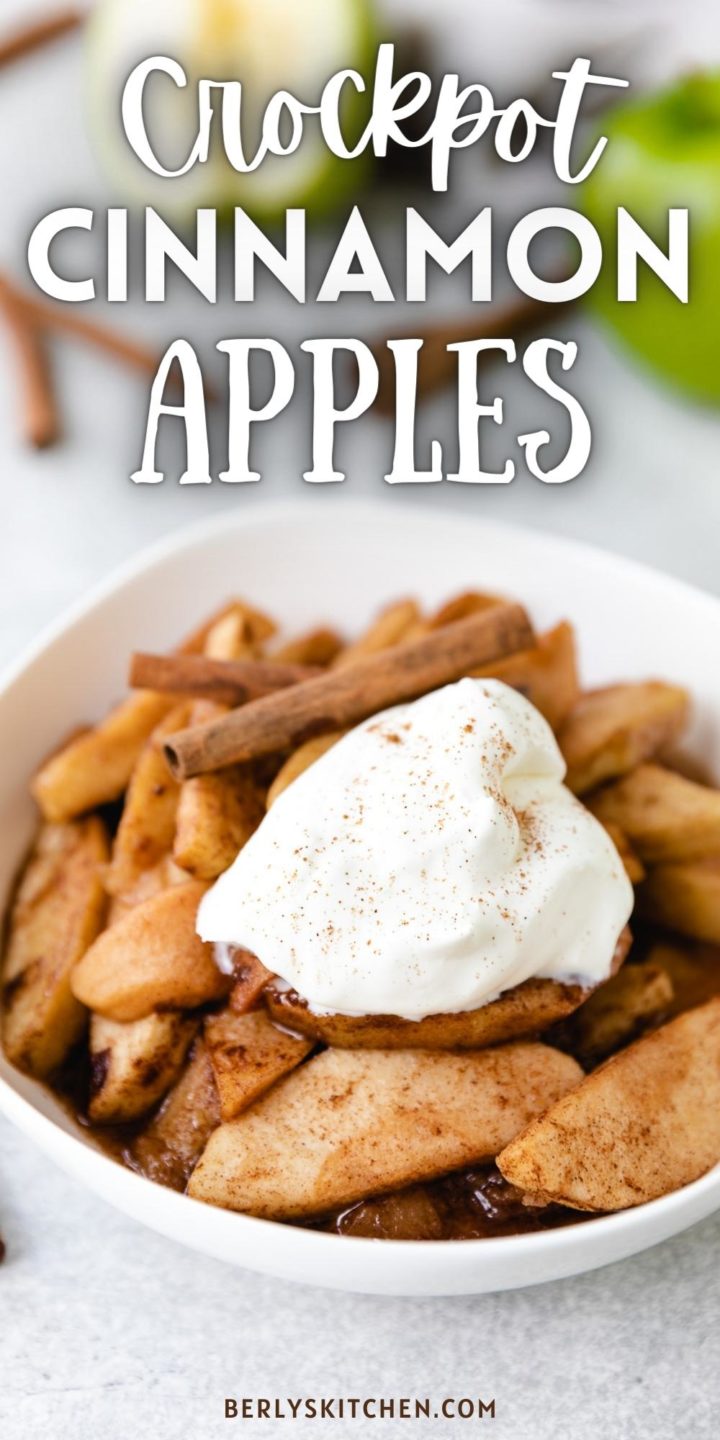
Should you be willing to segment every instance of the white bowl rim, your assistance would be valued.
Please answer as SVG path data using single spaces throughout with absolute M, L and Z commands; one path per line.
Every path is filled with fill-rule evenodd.
M 108 574 L 41 628 L 36 638 L 24 647 L 16 658 L 6 663 L 0 673 L 0 697 L 19 676 L 61 635 L 82 619 L 104 600 L 165 559 L 208 541 L 234 527 L 244 531 L 270 524 L 291 522 L 302 525 L 311 520 L 327 522 L 329 515 L 318 496 L 302 503 L 291 500 L 257 502 L 247 513 L 219 514 L 181 525 L 112 568 Z M 715 611 L 720 605 L 720 599 L 687 581 L 661 571 L 654 566 L 600 546 L 540 528 L 480 517 L 440 514 L 432 506 L 413 503 L 404 515 L 404 524 L 455 526 L 464 532 L 470 524 L 490 536 L 495 533 L 504 540 L 539 541 L 553 549 L 591 564 L 606 564 L 608 560 L 639 580 L 661 582 L 664 589 L 673 589 L 679 597 L 707 604 Z M 336 514 L 344 520 L 378 521 L 378 506 L 373 500 L 343 501 Z M 399 513 L 397 509 L 383 513 L 383 521 Z
M 310 1263 L 319 1266 L 315 1283 L 336 1288 L 407 1294 L 481 1293 L 482 1283 L 459 1286 L 470 1256 L 482 1257 L 495 1274 L 503 1257 L 521 1264 L 542 1255 L 557 1262 L 550 1275 L 532 1275 L 488 1287 L 494 1289 L 525 1285 L 594 1269 L 656 1243 L 720 1209 L 720 1165 L 680 1190 L 633 1208 L 538 1232 L 464 1241 L 374 1241 L 364 1237 L 342 1236 L 211 1207 L 135 1174 L 74 1133 L 66 1131 L 0 1076 L 0 1111 L 64 1169 L 112 1203 L 113 1192 L 122 1192 L 125 1212 L 175 1239 L 178 1227 L 164 1221 L 165 1212 L 177 1220 L 191 1208 L 196 1218 L 203 1214 L 206 1234 L 195 1247 L 243 1266 L 293 1279 L 291 1253 L 299 1250 L 306 1258 L 300 1268 L 304 1279 Z M 308 501 L 260 502 L 246 512 L 224 513 L 179 527 L 118 566 L 57 617 L 0 673 L 0 701 L 13 684 L 50 646 L 104 600 L 165 559 L 195 548 L 232 527 L 242 532 L 290 521 L 301 526 L 330 516 L 319 498 Z M 434 524 L 466 530 L 468 524 L 505 540 L 534 541 L 590 565 L 611 562 L 630 580 L 660 582 L 680 598 L 706 604 L 717 614 L 720 601 L 699 588 L 628 557 L 545 530 L 461 515 L 440 514 L 432 507 L 413 503 L 403 512 L 403 526 Z M 323 1268 L 338 1259 L 338 1248 L 367 1268 L 374 1254 L 397 1278 L 388 1286 L 377 1283 L 377 1275 L 365 1284 L 334 1280 Z M 375 501 L 344 501 L 335 516 L 343 521 L 378 521 L 379 509 Z M 271 1237 L 278 1251 L 277 1263 L 254 1266 L 249 1256 L 253 1235 Z M 234 1256 L 226 1241 L 243 1233 L 251 1238 L 242 1255 Z M 688 1212 L 687 1226 L 674 1224 L 678 1210 Z M 428 1263 L 428 1285 L 423 1284 L 421 1270 Z M 413 1289 L 401 1288 L 412 1274 Z M 437 1285 L 437 1270 L 443 1271 L 444 1283 Z M 213 1241 L 208 1232 L 210 1225 L 217 1230 Z M 383 523 L 393 512 L 382 511 Z

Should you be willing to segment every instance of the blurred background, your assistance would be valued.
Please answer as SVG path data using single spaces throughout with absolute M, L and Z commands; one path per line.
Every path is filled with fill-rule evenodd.
M 32 48 L 11 43 L 56 0 L 0 0 L 0 615 L 0 666 L 115 565 L 192 520 L 291 500 L 347 515 L 355 497 L 375 502 L 379 531 L 391 507 L 427 507 L 551 530 L 634 556 L 719 594 L 720 282 L 720 11 L 716 0 L 381 0 L 371 10 L 364 0 L 103 0 L 67 17 L 62 36 Z M 505 424 L 482 429 L 488 469 L 511 453 L 519 469 L 511 485 L 386 485 L 393 447 L 393 421 L 369 413 L 336 446 L 345 484 L 311 487 L 300 478 L 310 459 L 310 376 L 301 366 L 293 406 L 256 435 L 253 458 L 264 479 L 253 486 L 132 485 L 146 423 L 150 363 L 178 335 L 192 340 L 222 397 L 226 369 L 213 344 L 230 335 L 274 336 L 292 349 L 312 335 L 385 336 L 486 323 L 484 306 L 471 306 L 466 270 L 434 279 L 426 306 L 376 305 L 359 296 L 336 306 L 296 305 L 272 282 L 261 284 L 255 306 L 209 305 L 179 281 L 164 305 L 96 302 L 63 310 L 129 341 L 134 364 L 81 335 L 17 325 L 16 288 L 32 294 L 26 266 L 27 237 L 38 219 L 58 206 L 128 204 L 135 187 L 119 137 L 118 91 L 137 49 L 168 48 L 196 75 L 206 67 L 241 76 L 255 105 L 280 85 L 311 94 L 335 68 L 366 65 L 377 37 L 396 40 L 400 60 L 487 83 L 500 103 L 521 94 L 553 112 L 552 71 L 585 54 L 599 71 L 632 79 L 631 95 L 587 118 L 612 138 L 593 185 L 570 196 L 554 177 L 547 148 L 519 166 L 499 165 L 483 144 L 455 159 L 450 193 L 434 196 L 411 151 L 354 178 L 349 193 L 338 174 L 277 170 L 274 194 L 227 193 L 227 177 L 214 173 L 204 202 L 315 210 L 307 290 L 312 294 L 342 226 L 342 207 L 357 199 L 395 285 L 402 276 L 404 209 L 412 203 L 449 239 L 484 205 L 494 206 L 498 256 L 514 218 L 542 205 L 577 203 L 604 233 L 620 203 L 650 227 L 674 204 L 691 208 L 691 304 L 680 308 L 643 276 L 640 304 L 618 310 L 602 287 L 585 307 L 547 318 L 540 331 L 578 340 L 580 355 L 568 380 L 592 419 L 595 445 L 585 473 L 566 486 L 543 485 L 524 472 L 515 436 L 548 423 L 548 406 L 511 366 L 496 365 L 483 375 L 484 394 L 505 396 Z M 718 1218 L 635 1260 L 570 1282 L 501 1296 L 433 1302 L 337 1297 L 240 1274 L 232 1285 L 225 1269 L 171 1249 L 57 1174 L 4 1122 L 0 1139 L 0 1216 L 11 1262 L 1 1272 L 16 1317 L 4 1335 L 6 1436 L 219 1435 L 224 1394 L 275 1395 L 293 1374 L 311 1394 L 404 1394 L 418 1372 L 432 1394 L 497 1394 L 501 1433 L 522 1440 L 569 1434 L 587 1435 L 597 1415 L 619 1440 L 691 1433 L 709 1436 L 718 1375 L 716 1289 L 708 1266 Z M 453 386 L 429 395 L 418 417 L 418 455 L 436 437 L 453 469 L 457 421 Z M 97 238 L 78 235 L 57 254 L 70 277 L 102 257 Z M 34 438 L 56 439 L 40 449 L 28 437 L 28 366 L 55 407 L 33 415 Z M 227 415 L 222 400 L 211 410 L 212 473 L 225 466 Z M 182 457 L 170 424 L 163 433 L 163 457 L 175 477 Z M 164 117 L 165 139 L 182 141 L 183 114 Z M 509 287 L 499 264 L 495 305 Z
M 0 277 L 29 290 L 25 256 L 28 235 L 40 216 L 59 206 L 156 203 L 156 194 L 138 191 L 119 132 L 118 97 L 132 60 L 157 48 L 178 56 L 191 74 L 237 74 L 246 86 L 250 113 L 280 86 L 310 97 L 333 70 L 352 65 L 369 72 L 377 39 L 395 40 L 400 63 L 487 83 L 500 103 L 521 94 L 552 114 L 558 88 L 550 74 L 583 54 L 597 71 L 630 79 L 630 92 L 603 92 L 603 109 L 587 118 L 612 140 L 591 184 L 579 194 L 557 183 L 546 147 L 520 166 L 501 165 L 483 143 L 455 157 L 449 194 L 433 195 L 417 151 L 402 151 L 373 169 L 331 166 L 317 153 L 278 168 L 263 189 L 213 169 L 186 204 L 244 205 L 267 224 L 288 205 L 307 205 L 311 219 L 307 291 L 312 297 L 351 203 L 359 203 L 392 281 L 402 292 L 404 207 L 413 204 L 449 239 L 484 205 L 493 205 L 499 258 L 514 218 L 544 204 L 578 204 L 605 235 L 621 203 L 651 230 L 674 204 L 691 208 L 691 303 L 683 309 L 646 276 L 638 305 L 618 307 L 612 300 L 613 251 L 589 304 L 543 322 L 540 332 L 578 340 L 580 355 L 566 383 L 581 398 L 594 428 L 593 454 L 584 474 L 567 486 L 544 486 L 525 472 L 515 435 L 550 423 L 561 449 L 565 439 L 554 410 L 511 366 L 488 367 L 483 396 L 504 395 L 505 424 L 483 427 L 483 455 L 490 469 L 512 454 L 519 472 L 511 486 L 436 485 L 389 487 L 383 479 L 392 458 L 393 423 L 375 412 L 348 427 L 335 449 L 347 481 L 320 492 L 327 507 L 371 496 L 381 525 L 385 506 L 418 504 L 537 526 L 623 551 L 720 593 L 717 559 L 720 368 L 716 360 L 720 318 L 720 11 L 706 0 L 471 0 L 332 0 L 257 0 L 98 0 L 88 23 L 69 23 L 65 34 L 0 65 Z M 303 482 L 310 446 L 310 366 L 301 364 L 292 407 L 255 437 L 252 462 L 264 477 L 257 485 L 178 487 L 181 455 L 172 423 L 164 427 L 162 453 L 170 477 L 161 485 L 135 487 L 127 477 L 139 464 L 150 378 L 87 340 L 57 331 L 41 339 L 57 407 L 57 440 L 41 449 L 28 442 L 22 353 L 11 307 L 0 308 L 0 473 L 4 504 L 0 557 L 3 610 L 0 662 L 8 659 L 69 601 L 143 545 L 200 516 L 287 499 L 317 502 L 318 491 Z M 312 335 L 351 335 L 371 341 L 408 330 L 428 335 L 436 324 L 483 327 L 484 306 L 471 304 L 466 266 L 453 276 L 434 275 L 426 305 L 374 304 L 365 296 L 348 297 L 337 305 L 294 304 L 275 282 L 260 283 L 254 306 L 233 305 L 227 283 L 212 307 L 178 279 L 164 305 L 115 304 L 99 300 L 73 310 L 158 354 L 178 335 L 192 340 L 221 398 L 211 410 L 212 473 L 226 465 L 225 361 L 212 349 L 219 338 L 272 335 L 292 350 Z M 418 455 L 434 437 L 442 442 L 449 470 L 456 455 L 456 407 L 453 386 L 429 394 L 418 416 Z M 57 252 L 65 273 L 81 275 L 88 261 L 102 274 L 102 237 L 78 237 Z M 50 12 L 47 0 L 0 0 L 0 40 Z M 181 144 L 187 111 L 158 115 L 168 142 Z M 509 286 L 501 264 L 493 304 L 502 303 Z M 221 270 L 231 255 L 227 236 Z

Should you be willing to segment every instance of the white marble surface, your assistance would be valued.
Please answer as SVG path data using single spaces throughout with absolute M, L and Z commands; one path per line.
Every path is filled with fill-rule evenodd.
M 7 1125 L 0 1122 L 0 1225 L 8 1250 L 0 1275 L 0 1431 L 4 1439 L 117 1440 L 143 1433 L 159 1439 L 227 1433 L 222 1411 L 224 1395 L 479 1395 L 497 1400 L 496 1432 L 509 1440 L 572 1440 L 708 1437 L 716 1433 L 720 1389 L 718 1244 L 720 1216 L 654 1251 L 603 1272 L 535 1290 L 474 1300 L 412 1301 L 360 1298 L 295 1289 L 206 1261 L 135 1226 L 70 1182 Z M 182 491 L 171 483 L 138 492 L 126 478 L 136 461 L 143 416 L 144 385 L 70 345 L 56 352 L 67 423 L 66 444 L 47 455 L 30 456 L 17 439 L 12 363 L 0 335 L 0 441 L 3 520 L 0 527 L 1 661 L 9 659 L 65 604 L 143 544 L 200 515 L 268 498 L 301 495 L 307 428 L 301 405 L 257 447 L 265 481 L 238 494 L 219 485 Z M 325 498 L 334 507 L 360 493 L 377 497 L 379 526 L 385 506 L 417 503 L 506 518 L 566 533 L 634 555 L 720 593 L 718 562 L 720 422 L 713 415 L 674 400 L 628 368 L 599 334 L 582 330 L 580 380 L 595 427 L 595 453 L 586 475 L 568 487 L 546 488 L 522 476 L 510 487 L 437 486 L 391 493 L 380 478 L 388 466 L 390 430 L 372 419 L 358 428 L 349 451 L 350 478 Z M 92 193 L 97 183 L 67 84 L 74 53 L 68 43 L 29 68 L 4 74 L 0 91 L 0 171 L 5 197 L 12 196 L 12 224 L 1 227 L 0 262 L 19 269 L 27 224 L 54 203 Z M 331 1434 L 460 1436 L 478 1422 L 413 1425 L 389 1422 L 324 1427 Z M 163 338 L 178 333 L 178 315 L 157 313 L 117 321 Z M 452 410 L 445 399 L 430 407 L 422 433 L 451 436 Z M 207 334 L 232 333 L 233 316 L 198 317 Z M 244 1422 L 248 1435 L 281 1435 L 282 1421 Z M 509 395 L 508 417 L 528 403 L 519 388 Z M 30 7 L 2 0 L 0 18 Z

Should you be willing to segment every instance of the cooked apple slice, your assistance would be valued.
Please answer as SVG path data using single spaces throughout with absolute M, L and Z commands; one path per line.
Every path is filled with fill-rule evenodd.
M 274 1026 L 265 1010 L 255 1010 L 241 1015 L 228 1008 L 221 1013 L 207 1017 L 204 1026 L 204 1036 L 214 1073 L 220 1100 L 222 1120 L 231 1120 L 303 1060 L 313 1048 L 314 1041 L 288 1034 Z
M 667 969 L 652 959 L 623 966 L 617 974 L 600 987 L 566 1020 L 553 1029 L 551 1038 L 563 1048 L 567 1048 L 584 1063 L 593 1064 L 626 1044 L 653 1021 L 667 1016 L 673 1001 L 673 983 Z
M 652 867 L 638 893 L 638 905 L 643 914 L 654 921 L 697 939 L 713 943 L 720 943 L 720 855 L 709 858 L 662 864 Z
M 560 727 L 558 740 L 568 766 L 567 783 L 575 793 L 583 794 L 605 781 L 625 774 L 675 740 L 686 724 L 688 713 L 688 697 L 686 691 L 676 686 L 657 681 L 613 685 L 585 693 Z
M 258 657 L 262 654 L 266 641 L 274 636 L 277 630 L 276 622 L 266 613 L 256 609 L 245 600 L 235 599 L 207 626 L 202 645 L 202 652 L 210 658 L 223 659 L 241 658 L 241 650 L 245 652 L 248 658 Z
M 576 660 L 574 631 L 570 624 L 563 622 L 539 637 L 536 645 L 472 672 L 473 676 L 497 678 L 523 694 L 545 717 L 555 731 L 578 701 L 579 685 Z
M 197 908 L 206 887 L 192 880 L 161 893 L 135 908 L 100 935 L 75 968 L 72 977 L 73 994 L 89 1008 L 111 1019 L 126 1022 L 140 1019 L 159 1009 L 191 1009 L 224 995 L 230 987 L 232 979 L 222 974 L 215 963 L 212 946 L 201 942 L 195 931 Z
M 113 897 L 121 897 L 139 885 L 145 872 L 158 866 L 171 852 L 174 838 L 179 786 L 169 773 L 162 749 L 163 741 L 176 730 L 187 724 L 191 706 L 184 704 L 173 708 L 156 727 L 144 746 L 131 775 L 120 821 L 112 849 L 111 861 L 105 876 L 105 888 Z
M 209 637 L 230 616 L 229 624 L 235 625 L 237 614 L 241 613 L 248 632 L 253 640 L 259 645 L 275 633 L 277 626 L 270 616 L 264 612 L 257 610 L 241 598 L 235 597 L 226 601 L 211 614 L 205 617 L 201 624 L 185 638 L 179 649 L 182 654 L 200 654 L 206 651 Z
M 665 767 L 648 763 L 638 767 L 618 782 L 606 787 L 588 800 L 588 806 L 599 819 L 619 825 L 642 858 L 648 863 L 694 859 L 720 853 L 720 790 L 701 784 Z
M 329 1049 L 297 1070 L 237 1119 L 221 1126 L 212 1136 L 189 1183 L 189 1194 L 209 1203 L 276 1219 L 319 1214 L 361 1198 L 409 1185 L 491 1157 L 534 1117 L 580 1081 L 582 1071 L 572 1058 L 540 1044 L 520 1044 L 469 1055 L 376 1051 L 370 1054 Z
M 467 590 L 453 596 L 428 616 L 424 616 L 418 611 L 400 638 L 402 643 L 419 638 L 434 630 L 446 627 L 473 614 L 477 614 L 503 603 L 503 598 L 495 594 L 481 591 Z
M 43 765 L 34 778 L 31 789 L 44 817 L 50 821 L 65 821 L 118 797 L 126 788 L 144 745 L 153 730 L 174 706 L 173 697 L 140 690 L 120 704 L 96 726 L 78 736 Z
M 339 651 L 332 663 L 335 668 L 344 667 L 353 663 L 359 658 L 390 648 L 402 642 L 420 619 L 420 612 L 417 603 L 410 599 L 394 602 L 384 609 L 357 640 Z
M 102 1125 L 126 1123 L 137 1119 L 156 1105 L 177 1078 L 190 1045 L 199 1027 L 199 1020 L 176 1012 L 154 1013 L 141 1020 L 124 1024 L 99 1015 L 91 1016 L 89 1045 L 90 1055 L 90 1082 L 89 1117 L 93 1123 Z
M 476 614 L 503 603 L 502 597 L 488 592 L 478 591 L 464 591 L 444 602 L 435 613 L 430 616 L 426 623 L 427 630 L 436 629 L 456 622 L 472 614 Z
M 331 663 L 343 648 L 343 640 L 338 632 L 327 627 L 319 627 L 304 634 L 285 642 L 272 652 L 271 659 L 278 663 L 325 667 Z
M 487 1005 L 471 1011 L 432 1015 L 418 1021 L 409 1021 L 390 1015 L 347 1016 L 335 1013 L 315 1013 L 296 992 L 270 983 L 264 993 L 265 1002 L 275 1023 L 342 1049 L 448 1050 L 453 1049 L 477 1049 L 521 1036 L 537 1034 L 578 1007 L 590 992 L 579 985 L 565 985 L 549 980 L 529 980 Z
M 191 875 L 203 880 L 213 880 L 229 868 L 240 850 L 257 828 L 265 813 L 265 795 L 245 766 L 234 766 L 215 773 L 198 776 L 184 782 L 181 793 L 173 852 L 176 863 Z M 205 718 L 214 718 L 205 713 Z
M 111 896 L 107 914 L 107 926 L 111 926 L 141 904 L 173 886 L 187 883 L 189 876 L 175 864 L 171 856 L 167 855 L 151 868 L 139 871 L 135 882 L 120 894 Z
M 266 986 L 273 976 L 251 952 L 234 947 L 231 952 L 232 968 L 232 986 L 228 999 L 229 1008 L 240 1016 L 256 1006 Z
M 195 1043 L 188 1063 L 156 1115 L 130 1145 L 125 1157 L 132 1167 L 151 1180 L 177 1190 L 184 1190 L 188 1179 L 211 1134 L 220 1123 L 219 1101 L 212 1068 L 204 1042 L 199 1038 Z
M 296 993 L 270 981 L 264 991 L 264 998 L 273 1020 L 284 1028 L 313 1037 L 335 1047 L 351 1049 L 412 1049 L 429 1050 L 478 1049 L 504 1041 L 539 1033 L 577 1009 L 592 991 L 579 985 L 565 985 L 553 980 L 531 979 L 508 991 L 497 1000 L 471 1011 L 436 1014 L 417 1021 L 408 1021 L 396 1016 L 369 1015 L 353 1017 L 340 1014 L 318 1014 L 311 1010 L 305 1000 Z M 632 939 L 627 927 L 619 938 L 613 962 L 613 973 L 619 968 L 627 953 Z
M 215 773 L 200 775 L 185 781 L 180 788 L 173 856 L 179 866 L 197 879 L 212 881 L 229 867 L 261 821 L 265 810 L 265 795 L 246 766 L 231 766 Z M 258 613 L 239 603 L 208 632 L 203 652 L 211 659 L 228 661 L 254 658 L 262 653 L 262 642 L 270 632 L 261 623 L 258 629 Z M 230 708 L 202 698 L 191 707 L 190 724 L 200 724 L 221 717 Z
M 108 857 L 107 837 L 101 821 L 94 817 L 81 822 L 43 826 L 21 880 L 10 917 L 3 969 L 3 1041 L 8 1060 L 42 1079 L 60 1065 L 83 1032 L 86 1020 L 85 1009 L 71 990 L 71 975 L 77 962 L 95 938 L 102 923 L 106 902 L 101 876 Z
M 720 1161 L 720 997 L 683 1014 L 611 1058 L 510 1143 L 498 1156 L 498 1166 L 508 1181 L 537 1198 L 592 1212 L 614 1211 L 649 1201 L 692 1182 Z
M 678 942 L 662 941 L 652 946 L 648 959 L 668 972 L 673 988 L 673 996 L 670 1008 L 670 1016 L 695 1007 L 720 994 L 720 951 L 719 947 L 689 942 L 682 943 L 678 938 Z
M 177 703 L 174 696 L 139 690 L 123 701 L 94 727 L 80 734 L 47 760 L 34 777 L 31 789 L 45 819 L 54 822 L 62 822 L 118 798 L 126 789 L 141 752 L 151 733 Z M 273 623 L 267 617 L 238 601 L 225 605 L 185 640 L 180 647 L 181 653 L 196 653 L 206 645 L 208 634 L 228 617 L 241 609 L 254 635 L 258 637 L 273 633 Z

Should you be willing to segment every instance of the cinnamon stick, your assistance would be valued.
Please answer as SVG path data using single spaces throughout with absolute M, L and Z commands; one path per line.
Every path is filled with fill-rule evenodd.
M 237 707 L 247 702 L 305 680 L 320 672 L 318 667 L 267 661 L 228 661 L 216 660 L 200 655 L 173 654 L 159 656 L 138 651 L 131 658 L 129 681 L 131 687 L 156 691 L 190 695 L 197 698 L 207 698 L 218 703 Z
M 453 380 L 457 370 L 457 353 L 448 350 L 448 345 L 477 339 L 518 338 L 549 316 L 553 319 L 568 307 L 569 302 L 550 303 L 521 295 L 505 303 L 494 305 L 485 312 L 478 312 L 468 319 L 449 321 L 427 328 L 420 337 L 416 327 L 392 338 L 423 338 L 423 344 L 418 356 L 418 399 L 422 400 Z M 374 407 L 381 413 L 389 415 L 394 413 L 396 400 L 394 355 L 387 347 L 387 339 L 383 338 L 371 348 L 379 368 L 379 385 Z
M 171 773 L 180 780 L 297 746 L 313 736 L 352 725 L 389 706 L 412 699 L 466 675 L 472 669 L 534 644 L 534 635 L 529 619 L 521 605 L 505 603 L 458 621 L 421 638 L 357 660 L 354 665 L 326 672 L 282 692 L 261 698 L 214 721 L 177 732 L 163 747 Z
M 60 437 L 61 425 L 49 359 L 42 335 L 15 302 L 13 297 L 5 292 L 0 279 L 0 301 L 16 354 L 16 367 L 22 389 L 22 419 L 25 437 L 34 448 L 44 448 L 52 444 Z
M 116 358 L 122 360 L 152 377 L 157 373 L 158 355 L 153 349 L 131 339 L 99 323 L 77 314 L 69 307 L 63 308 L 57 307 L 16 286 L 5 274 L 0 274 L 0 298 L 5 306 L 12 303 L 23 316 L 39 330 L 48 330 L 75 337 L 90 343 Z
M 0 39 L 0 66 L 4 66 L 24 56 L 80 26 L 86 18 L 83 11 L 75 7 L 67 7 L 38 18 L 9 32 L 4 38 Z
M 0 305 L 11 330 L 18 352 L 20 369 L 25 385 L 25 427 L 28 438 L 37 447 L 50 445 L 59 437 L 60 421 L 44 343 L 46 332 L 52 331 L 88 342 L 114 358 L 152 377 L 157 371 L 158 356 L 151 348 L 130 339 L 99 323 L 52 305 L 19 288 L 0 272 Z M 211 385 L 205 384 L 207 402 L 212 403 L 218 398 Z M 177 388 L 178 374 L 172 371 L 167 383 L 171 389 Z

